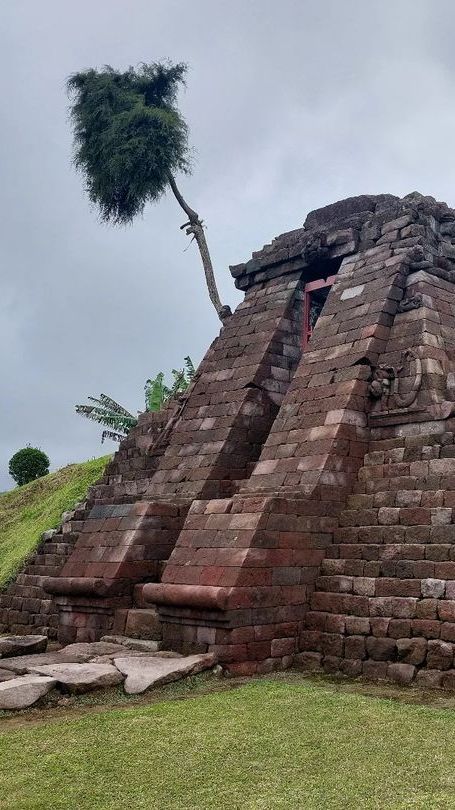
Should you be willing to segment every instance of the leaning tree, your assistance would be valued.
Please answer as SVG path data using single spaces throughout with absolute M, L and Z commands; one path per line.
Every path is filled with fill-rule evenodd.
M 73 74 L 66 83 L 72 100 L 71 107 L 75 149 L 74 156 L 75 164 L 85 177 L 89 198 L 99 210 L 102 221 L 123 224 L 131 223 L 148 202 L 156 202 L 170 188 L 187 218 L 181 228 L 197 242 L 201 258 L 210 299 L 222 321 L 231 314 L 230 307 L 222 305 L 217 288 L 210 254 L 205 236 L 203 221 L 184 199 L 177 185 L 175 177 L 178 172 L 188 173 L 190 169 L 188 149 L 188 127 L 177 105 L 178 88 L 184 83 L 187 65 L 167 63 L 142 64 L 139 68 L 120 72 L 109 66 L 100 71 L 91 69 Z

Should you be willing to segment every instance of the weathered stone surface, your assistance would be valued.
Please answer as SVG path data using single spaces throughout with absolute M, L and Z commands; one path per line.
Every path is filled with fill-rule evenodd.
M 403 638 L 397 640 L 397 649 L 398 657 L 401 662 L 414 665 L 418 665 L 423 663 L 425 659 L 427 650 L 427 640 L 424 638 Z
M 422 669 L 417 672 L 416 679 L 416 683 L 420 686 L 424 688 L 441 688 L 442 684 L 442 678 L 443 674 L 440 670 Z
M 453 648 L 451 643 L 433 639 L 428 641 L 427 664 L 429 669 L 447 670 L 451 668 L 453 661 Z
M 17 677 L 17 674 L 10 670 L 0 668 L 0 682 L 3 682 Z
M 393 659 L 396 651 L 396 643 L 393 639 L 387 638 L 379 638 L 369 637 L 366 641 L 366 648 L 369 656 L 374 660 L 381 661 Z
M 296 667 L 306 670 L 311 671 L 320 671 L 322 668 L 322 656 L 320 653 L 312 652 L 303 652 L 296 655 L 294 659 L 294 663 Z
M 126 655 L 129 657 L 141 658 L 148 657 L 175 659 L 183 658 L 183 655 L 170 650 L 166 650 L 154 652 L 150 652 L 132 649 L 127 651 Z M 112 663 L 119 655 L 118 651 L 117 653 L 90 658 L 90 663 Z
M 32 674 L 29 674 L 22 677 L 17 677 L 7 681 L 0 683 L 0 709 L 5 710 L 22 709 L 32 705 L 51 690 L 56 684 L 55 679 Z
M 6 657 L 19 655 L 40 653 L 46 650 L 48 640 L 47 636 L 39 635 L 25 635 L 23 636 L 10 636 L 0 637 L 0 657 Z
M 115 657 L 118 657 L 119 653 L 107 655 L 96 656 L 90 659 L 89 663 L 94 664 L 112 664 Z M 128 650 L 127 655 L 133 657 L 139 658 L 151 655 L 160 655 L 160 653 L 151 653 L 143 652 L 135 650 Z
M 388 678 L 400 684 L 407 684 L 411 682 L 415 676 L 416 667 L 410 664 L 402 663 L 393 663 L 388 666 L 387 673 Z
M 45 665 L 67 663 L 83 663 L 87 661 L 88 657 L 82 654 L 67 654 L 63 651 L 59 652 L 58 651 L 27 656 L 20 656 L 1 659 L 1 668 L 13 671 L 17 674 L 25 674 L 29 672 L 31 668 Z
M 96 642 L 84 642 L 71 644 L 64 647 L 60 652 L 61 655 L 70 656 L 83 656 L 86 661 L 88 661 L 95 656 L 108 655 L 113 655 L 125 652 L 125 648 L 119 643 L 108 643 L 104 641 L 100 641 Z
M 345 201 L 310 214 L 305 227 L 280 236 L 233 273 L 247 296 L 211 347 L 192 386 L 171 415 L 143 415 L 140 419 L 161 418 L 160 426 L 142 422 L 120 447 L 85 514 L 74 515 L 61 535 L 77 545 L 65 552 L 56 538 L 36 555 L 37 578 L 23 577 L 0 602 L 18 633 L 23 622 L 39 629 L 39 614 L 51 614 L 50 628 L 56 625 L 51 598 L 45 605 L 37 582 L 45 581 L 61 608 L 60 642 L 90 641 L 107 633 L 143 638 L 162 633 L 163 646 L 185 653 L 214 651 L 222 665 L 241 675 L 286 668 L 296 652 L 310 666 L 322 665 L 325 671 L 407 681 L 416 666 L 446 672 L 445 684 L 453 678 L 452 646 L 455 641 L 455 406 L 455 324 L 451 309 L 455 279 L 455 249 L 450 245 L 455 213 L 439 202 L 414 194 L 402 199 L 380 196 Z M 121 657 L 154 659 L 151 648 L 108 637 L 105 643 L 121 643 L 122 653 L 83 647 L 87 660 L 105 663 Z M 325 305 L 316 323 L 308 324 L 310 281 L 322 290 L 327 280 Z M 71 556 L 63 570 L 51 572 L 63 553 Z
M 31 672 L 52 678 L 59 686 L 72 693 L 82 693 L 103 687 L 111 686 L 122 682 L 123 676 L 117 668 L 109 664 L 96 664 L 92 663 L 76 664 L 67 663 L 32 667 Z
M 421 586 L 422 598 L 434 598 L 438 599 L 443 597 L 445 591 L 446 583 L 444 580 L 434 579 L 428 578 L 430 579 L 422 580 Z
M 136 650 L 151 653 L 158 652 L 160 647 L 160 642 L 155 640 L 145 639 L 141 639 L 118 635 L 108 636 L 110 635 L 101 637 L 101 643 L 108 643 L 118 647 L 119 645 L 130 650 Z
M 158 613 L 155 609 L 130 609 L 127 615 L 125 629 L 125 634 L 132 637 L 153 640 L 161 640 L 161 625 Z
M 212 654 L 202 654 L 184 657 L 177 659 L 165 659 L 154 656 L 144 657 L 121 657 L 114 659 L 114 663 L 118 670 L 126 676 L 124 687 L 126 693 L 133 694 L 142 693 L 151 687 L 171 682 L 212 667 L 216 662 L 216 657 Z

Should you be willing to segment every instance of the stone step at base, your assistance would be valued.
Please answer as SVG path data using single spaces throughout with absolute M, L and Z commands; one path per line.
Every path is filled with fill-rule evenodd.
M 427 508 L 446 507 L 450 508 L 455 507 L 455 490 L 451 489 L 405 489 L 401 490 L 383 491 L 373 493 L 360 493 L 349 495 L 346 502 L 346 507 L 345 511 L 361 509 L 370 509 L 384 507 L 423 507 Z
M 441 553 L 435 551 L 433 557 L 445 557 L 445 559 L 431 559 L 431 554 L 426 554 L 425 559 L 412 560 L 403 549 L 391 559 L 387 557 L 380 547 L 369 551 L 369 546 L 353 552 L 352 559 L 346 561 L 344 568 L 346 576 L 381 577 L 403 579 L 423 579 L 432 578 L 448 580 L 455 580 L 455 556 L 453 551 Z M 354 557 L 355 552 L 358 556 Z
M 424 432 L 419 434 L 401 437 L 378 439 L 372 439 L 369 443 L 369 453 L 380 452 L 387 452 L 402 448 L 420 448 L 426 446 L 440 445 L 441 446 L 449 446 L 454 444 L 455 438 L 455 434 L 452 429 L 447 431 L 432 433 Z
M 367 547 L 362 548 L 360 552 L 363 556 L 348 558 L 326 558 L 321 569 L 321 576 L 339 576 L 377 578 L 396 578 L 400 580 L 415 579 L 419 580 L 428 579 L 443 579 L 452 581 L 455 577 L 455 546 L 442 548 L 435 546 L 433 552 L 431 547 L 425 548 L 425 558 L 413 559 L 406 546 L 396 549 L 393 557 L 387 556 L 383 547 L 377 546 L 371 551 L 367 551 Z M 370 558 L 364 559 L 368 553 Z M 371 559 L 374 555 L 375 559 Z
M 376 527 L 385 527 L 392 530 L 396 527 L 417 526 L 437 527 L 444 526 L 449 526 L 455 521 L 455 510 L 450 506 L 424 506 L 411 505 L 407 506 L 385 506 L 360 509 L 346 510 L 341 513 L 339 522 L 340 529 L 358 529 Z
M 455 488 L 455 471 L 449 475 L 439 475 L 435 474 L 421 475 L 407 475 L 403 476 L 374 478 L 363 481 L 358 481 L 353 484 L 352 491 L 352 495 L 369 494 L 376 494 L 382 492 L 394 492 L 402 490 L 413 490 L 430 491 L 449 490 L 453 491 Z
M 383 576 L 373 577 L 342 574 L 320 575 L 316 581 L 316 591 L 331 594 L 352 594 L 370 597 L 369 611 L 379 610 L 384 603 L 380 600 L 384 597 L 411 597 L 415 599 L 445 599 L 455 603 L 455 580 L 450 580 L 434 577 L 426 577 L 422 578 L 398 576 Z M 411 613 L 413 604 L 409 603 L 409 608 Z M 441 602 L 442 609 L 448 606 Z M 411 568 L 412 562 L 408 562 Z

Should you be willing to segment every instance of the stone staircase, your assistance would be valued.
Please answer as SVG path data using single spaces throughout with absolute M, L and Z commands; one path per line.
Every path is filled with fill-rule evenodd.
M 57 638 L 58 613 L 55 605 L 49 594 L 42 588 L 44 577 L 57 576 L 73 550 L 83 521 L 90 511 L 85 504 L 79 504 L 74 511 L 63 516 L 63 521 L 57 530 L 49 530 L 42 535 L 41 541 L 35 553 L 29 557 L 25 566 L 14 580 L 0 595 L 0 633 L 8 632 L 20 634 L 45 634 L 51 640 Z
M 301 653 L 298 657 L 304 666 L 355 676 L 362 674 L 372 678 L 386 678 L 405 683 L 414 680 L 433 686 L 455 687 L 454 651 L 455 631 L 455 451 L 453 431 L 437 434 L 412 436 L 373 442 L 360 471 L 354 493 L 349 496 L 334 536 L 334 544 L 328 548 L 311 600 L 300 642 Z

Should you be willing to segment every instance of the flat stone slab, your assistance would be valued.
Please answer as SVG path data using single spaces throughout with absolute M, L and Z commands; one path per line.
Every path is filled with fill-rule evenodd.
M 83 656 L 87 662 L 92 658 L 102 655 L 114 655 L 125 652 L 125 647 L 118 643 L 107 643 L 103 641 L 99 641 L 97 642 L 85 642 L 75 643 L 68 645 L 58 652 L 62 655 L 76 655 Z
M 16 673 L 10 670 L 0 668 L 0 682 L 3 682 L 17 677 Z
M 38 700 L 49 692 L 56 684 L 55 678 L 47 677 L 43 677 L 33 674 L 22 676 L 0 683 L 0 709 L 4 710 L 21 709 L 31 706 Z
M 141 658 L 148 657 L 169 658 L 174 659 L 183 657 L 181 654 L 171 651 L 164 650 L 156 652 L 146 652 L 132 649 L 134 650 L 123 651 L 126 657 L 134 657 Z M 94 657 L 90 659 L 90 663 L 113 663 L 114 659 L 120 657 L 118 652 L 115 654 Z
M 44 653 L 33 655 L 26 655 L 0 659 L 2 669 L 10 670 L 20 675 L 24 675 L 37 666 L 66 663 L 84 663 L 88 660 L 88 656 L 76 653 L 68 654 L 64 650 L 54 652 Z
M 40 653 L 45 651 L 47 646 L 48 640 L 46 635 L 29 635 L 20 636 L 0 636 L 0 657 L 6 657 L 20 655 Z
M 173 659 L 156 656 L 127 657 L 115 658 L 114 663 L 118 670 L 126 676 L 124 687 L 126 694 L 139 694 L 151 687 L 171 682 L 212 667 L 216 662 L 216 657 L 212 654 L 201 654 Z
M 140 639 L 124 636 L 117 635 L 115 636 L 106 636 L 102 637 L 101 642 L 110 643 L 120 645 L 128 649 L 149 653 L 158 652 L 160 648 L 160 642 L 158 641 L 144 639 Z M 174 653 L 177 657 L 180 654 Z
M 109 655 L 97 656 L 90 659 L 90 663 L 95 664 L 113 664 L 114 659 L 120 656 L 118 652 L 113 655 Z M 131 650 L 123 653 L 123 655 L 130 657 L 145 657 L 150 654 L 138 651 Z M 155 653 L 154 655 L 159 655 L 159 653 Z
M 65 664 L 54 664 L 34 667 L 32 672 L 41 675 L 50 677 L 66 690 L 72 693 L 81 693 L 104 687 L 115 685 L 123 681 L 123 676 L 118 669 L 110 664 L 92 664 L 94 663 L 74 664 L 69 663 Z

